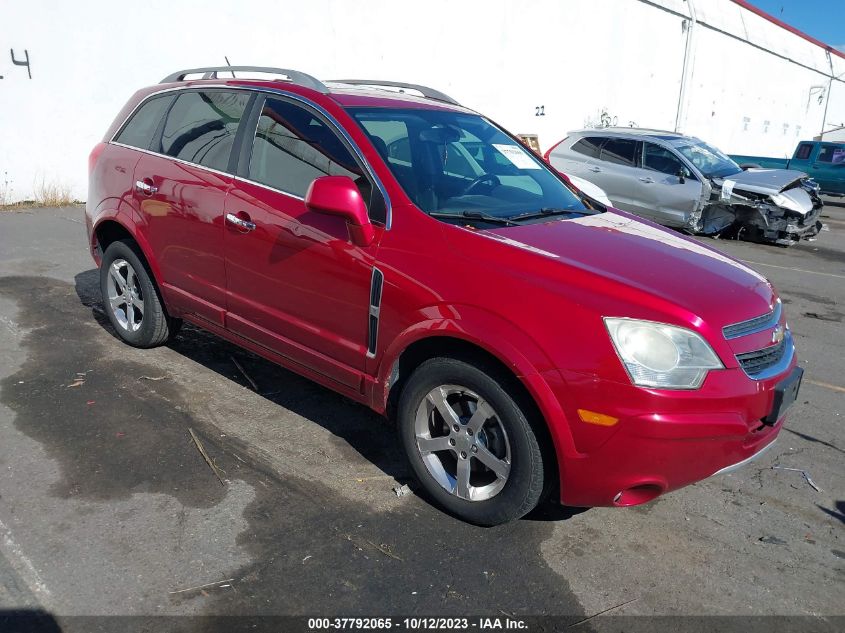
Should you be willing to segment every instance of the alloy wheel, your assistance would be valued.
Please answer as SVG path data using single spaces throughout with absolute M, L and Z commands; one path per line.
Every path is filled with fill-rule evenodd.
M 490 404 L 472 390 L 456 385 L 441 385 L 431 390 L 420 403 L 416 411 L 415 428 L 416 445 L 428 472 L 442 488 L 461 499 L 472 501 L 481 501 L 492 498 L 505 487 L 511 468 L 511 449 L 507 433 L 501 420 Z
M 135 332 L 142 326 L 144 314 L 144 300 L 139 278 L 131 264 L 126 259 L 114 259 L 109 268 L 107 284 L 108 303 L 118 325 L 126 331 Z

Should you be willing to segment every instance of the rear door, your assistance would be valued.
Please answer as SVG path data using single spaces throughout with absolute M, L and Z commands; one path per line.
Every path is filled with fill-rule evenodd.
M 228 301 L 227 328 L 318 373 L 357 391 L 368 351 L 368 328 L 371 282 L 376 251 L 382 228 L 377 224 L 375 241 L 366 248 L 352 244 L 344 219 L 308 211 L 303 200 L 313 179 L 326 175 L 346 175 L 355 181 L 368 204 L 373 222 L 384 223 L 384 201 L 347 143 L 323 116 L 305 105 L 280 97 L 269 97 L 256 108 L 257 117 L 246 140 L 237 180 L 225 204 L 226 217 L 253 223 L 249 231 L 229 220 L 224 233 Z
M 684 164 L 671 150 L 655 143 L 643 141 L 642 164 L 637 174 L 638 206 L 642 215 L 667 226 L 684 226 L 692 213 L 700 204 L 702 188 L 701 184 Z M 685 175 L 682 183 L 679 175 L 682 169 Z
M 639 141 L 633 139 L 614 137 L 606 137 L 601 147 L 598 161 L 587 166 L 587 170 L 583 177 L 597 185 L 603 189 L 615 207 L 635 213 L 641 213 L 644 207 L 639 195 L 638 166 L 638 154 L 641 150 L 641 145 Z
M 598 164 L 601 146 L 605 139 L 598 136 L 585 136 L 573 142 L 565 142 L 550 152 L 549 161 L 556 170 L 571 175 L 577 176 L 598 184 L 596 179 L 600 177 L 601 170 Z
M 191 313 L 222 326 L 226 307 L 223 247 L 223 224 L 224 201 L 234 179 L 228 172 L 235 136 L 251 95 L 246 91 L 206 90 L 186 90 L 178 93 L 165 115 L 149 153 L 143 154 L 135 169 L 134 182 L 140 217 L 138 223 L 158 262 L 162 277 L 162 289 L 169 303 L 180 311 Z

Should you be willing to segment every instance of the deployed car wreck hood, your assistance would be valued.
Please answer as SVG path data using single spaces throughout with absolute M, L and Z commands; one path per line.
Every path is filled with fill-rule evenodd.
M 725 183 L 733 182 L 733 189 L 769 195 L 781 192 L 791 187 L 800 185 L 801 181 L 809 176 L 805 173 L 794 170 L 764 169 L 749 169 L 724 178 L 713 179 L 714 184 L 723 187 Z
M 699 211 L 690 217 L 689 228 L 694 232 L 708 234 L 722 234 L 786 246 L 794 245 L 801 239 L 813 239 L 823 227 L 819 219 L 823 204 L 818 195 L 818 186 L 805 173 L 794 170 L 768 169 L 749 169 L 721 178 L 712 178 L 709 182 L 709 199 L 705 200 Z

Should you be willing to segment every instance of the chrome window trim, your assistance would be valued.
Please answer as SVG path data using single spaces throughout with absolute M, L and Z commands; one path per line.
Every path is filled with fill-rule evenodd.
M 784 348 L 784 352 L 781 358 L 778 362 L 755 374 L 749 374 L 744 368 L 737 356 L 737 361 L 744 373 L 752 380 L 759 381 L 770 379 L 786 371 L 791 364 L 795 354 L 795 348 L 793 338 L 790 331 L 786 329 L 783 342 Z M 768 348 L 766 348 L 745 353 L 750 354 L 764 351 Z
M 107 143 L 113 145 L 137 151 L 150 155 L 170 160 L 209 172 L 230 178 L 235 177 L 231 173 L 218 170 L 202 165 L 174 157 L 149 150 L 140 148 L 115 141 L 110 141 Z
M 782 303 L 780 298 L 778 298 L 772 310 L 766 315 L 762 315 L 743 321 L 727 325 L 722 328 L 723 334 L 726 340 L 730 340 L 758 333 L 774 327 L 779 323 L 782 313 Z M 756 321 L 767 316 L 766 320 L 746 331 L 740 331 L 737 333 L 728 335 L 728 332 L 735 328 L 741 329 L 743 325 Z
M 168 88 L 150 93 L 139 102 L 125 118 L 107 143 L 166 158 L 201 169 L 231 177 L 238 181 L 250 183 L 300 200 L 305 200 L 301 196 L 265 185 L 236 175 L 228 172 L 224 172 L 157 152 L 120 143 L 114 140 L 127 123 L 144 104 L 151 99 L 170 92 L 211 89 L 239 90 L 276 95 L 299 102 L 315 110 L 328 121 L 329 125 L 345 139 L 362 165 L 381 193 L 385 202 L 386 214 L 384 225 L 386 231 L 392 228 L 392 203 L 382 182 L 358 146 L 334 116 L 318 104 L 302 96 L 279 89 L 260 87 L 233 86 L 225 84 L 209 84 L 199 86 L 195 85 L 174 87 Z M 379 220 L 375 224 L 382 224 Z
M 218 170 L 185 160 L 128 145 L 114 141 L 110 141 L 109 144 L 122 147 L 169 160 L 209 172 L 230 178 L 237 181 L 250 184 L 296 199 L 304 202 L 304 198 L 296 194 L 275 188 L 256 181 L 240 177 L 231 173 Z

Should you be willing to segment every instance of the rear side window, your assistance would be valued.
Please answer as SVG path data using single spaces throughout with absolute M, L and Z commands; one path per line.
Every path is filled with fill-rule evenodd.
M 173 99 L 171 95 L 153 98 L 145 102 L 131 117 L 114 139 L 115 142 L 142 149 L 149 149 L 157 127 L 167 107 Z
M 572 150 L 589 157 L 598 159 L 602 142 L 604 140 L 600 137 L 584 137 L 572 146 Z
M 613 138 L 608 138 L 602 147 L 600 155 L 600 159 L 607 162 L 630 167 L 635 167 L 637 163 L 636 157 L 637 141 L 629 139 Z
M 813 146 L 812 144 L 804 143 L 805 144 L 800 144 L 795 154 L 795 158 L 801 160 L 805 160 L 809 158 Z
M 248 92 L 201 91 L 191 91 L 180 94 L 168 113 L 161 139 L 161 152 L 175 158 L 221 171 L 226 171 L 237 128 L 244 113 L 250 96 Z
M 328 175 L 347 176 L 355 182 L 369 207 L 371 219 L 383 222 L 386 214 L 382 205 L 377 204 L 372 185 L 353 155 L 331 127 L 309 110 L 286 101 L 268 98 L 265 102 L 259 117 L 248 172 L 249 179 L 299 197 L 304 197 L 310 185 L 316 178 Z

